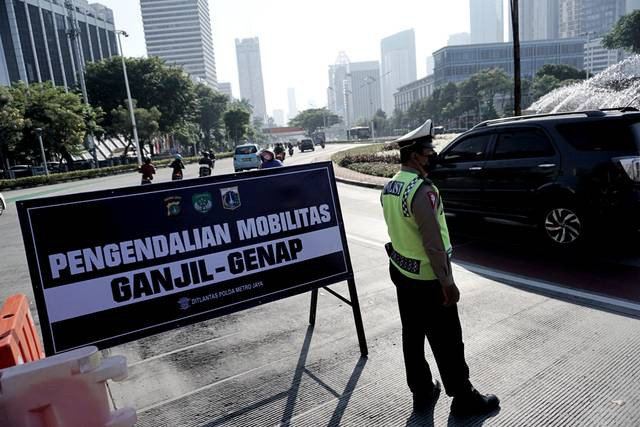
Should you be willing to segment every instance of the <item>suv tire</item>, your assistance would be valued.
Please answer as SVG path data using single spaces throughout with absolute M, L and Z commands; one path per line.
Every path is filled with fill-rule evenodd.
M 549 203 L 541 212 L 539 218 L 539 226 L 545 237 L 547 242 L 557 248 L 572 248 L 579 245 L 585 238 L 585 220 L 581 212 L 574 205 L 560 202 L 556 203 Z

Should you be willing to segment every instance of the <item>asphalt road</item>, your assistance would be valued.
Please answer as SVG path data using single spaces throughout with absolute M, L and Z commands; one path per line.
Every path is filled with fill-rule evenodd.
M 339 193 L 370 351 L 369 359 L 360 358 L 350 307 L 321 289 L 316 327 L 308 327 L 309 295 L 301 295 L 115 347 L 108 352 L 125 355 L 131 369 L 125 382 L 110 384 L 115 405 L 136 407 L 140 426 L 295 425 L 459 425 L 448 414 L 449 399 L 442 394 L 432 414 L 420 415 L 411 412 L 411 401 L 404 382 L 398 317 L 394 290 L 388 278 L 383 244 L 388 239 L 376 190 L 339 184 Z M 640 302 L 636 297 L 640 280 L 640 251 L 633 237 L 614 251 L 595 250 L 569 254 L 553 253 L 540 246 L 531 230 L 480 223 L 450 220 L 456 265 L 453 270 L 463 297 L 459 306 L 468 360 L 476 388 L 500 395 L 504 408 L 491 418 L 472 420 L 471 425 L 640 425 L 640 367 L 637 363 L 640 324 L 637 317 L 610 313 L 624 310 L 611 302 Z M 4 193 L 10 209 L 0 218 L 2 273 L 0 280 L 0 300 L 19 291 L 33 299 L 14 202 L 18 199 L 138 185 L 138 173 Z M 327 149 L 288 157 L 285 164 L 314 161 L 346 146 L 327 145 Z M 561 289 L 581 289 L 610 298 L 609 305 L 555 290 L 554 286 Z M 217 160 L 213 174 L 233 173 L 231 159 Z M 100 225 L 88 221 L 75 229 L 85 233 Z M 159 169 L 156 180 L 170 180 L 170 169 Z M 197 165 L 188 166 L 185 178 L 196 177 Z M 346 285 L 337 284 L 331 288 L 346 295 Z M 535 287 L 535 283 L 548 285 L 545 291 Z

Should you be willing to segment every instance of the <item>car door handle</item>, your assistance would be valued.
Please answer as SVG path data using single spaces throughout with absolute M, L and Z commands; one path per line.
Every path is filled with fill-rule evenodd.
M 552 163 L 549 163 L 545 164 L 539 164 L 538 167 L 541 168 L 551 168 L 556 166 L 557 165 Z
M 483 169 L 481 166 L 473 166 L 475 167 L 470 167 L 469 170 L 472 171 L 479 171 Z

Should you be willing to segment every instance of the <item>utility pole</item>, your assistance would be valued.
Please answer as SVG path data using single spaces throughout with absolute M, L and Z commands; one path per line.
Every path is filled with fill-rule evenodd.
M 513 44 L 514 68 L 514 116 L 521 116 L 521 86 L 520 53 L 519 26 L 519 9 L 518 0 L 510 0 L 512 22 Z
M 122 63 L 125 83 L 127 97 L 128 99 L 128 107 L 130 115 L 130 120 L 131 120 L 134 139 L 136 146 L 137 157 L 138 165 L 141 166 L 142 164 L 142 148 L 140 145 L 137 131 L 137 127 L 135 117 L 130 90 L 126 67 L 126 63 L 124 57 L 120 36 L 128 37 L 128 34 L 124 31 L 116 30 Z
M 67 10 L 67 16 L 69 23 L 69 27 L 66 32 L 70 40 L 72 48 L 74 51 L 77 66 L 78 80 L 80 84 L 84 102 L 88 106 L 90 106 L 88 99 L 84 75 L 84 58 L 82 57 L 80 37 L 80 32 L 75 13 L 75 7 L 72 0 L 65 0 L 64 5 Z M 93 133 L 90 129 L 87 135 L 88 147 L 93 159 L 95 167 L 99 167 Z

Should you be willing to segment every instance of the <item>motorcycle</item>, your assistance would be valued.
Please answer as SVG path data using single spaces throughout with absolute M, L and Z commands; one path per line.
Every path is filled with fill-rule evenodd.
M 174 170 L 172 174 L 172 181 L 178 180 L 182 180 L 183 176 L 183 174 L 181 170 Z
M 325 143 L 323 142 L 320 144 L 322 148 L 323 150 L 325 147 Z
M 199 177 L 206 177 L 211 175 L 212 173 L 212 168 L 208 165 L 202 164 L 204 165 L 200 165 L 199 172 Z
M 290 156 L 292 156 L 294 152 L 293 147 L 289 147 L 288 150 Z
M 147 177 L 143 177 L 141 180 L 141 185 L 145 185 L 152 184 L 152 178 Z

